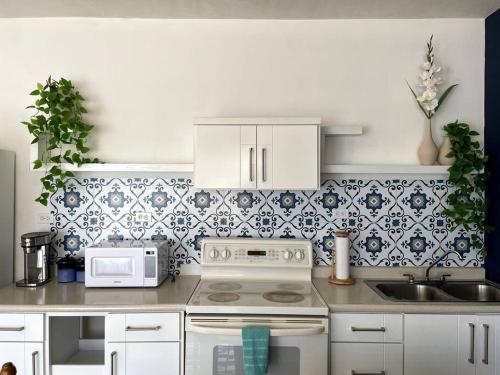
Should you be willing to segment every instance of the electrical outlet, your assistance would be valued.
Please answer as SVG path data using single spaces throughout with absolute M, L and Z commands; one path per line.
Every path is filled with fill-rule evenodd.
M 133 221 L 137 223 L 147 223 L 151 222 L 152 218 L 152 214 L 149 212 L 143 212 L 137 211 L 133 213 Z
M 52 214 L 49 212 L 39 212 L 37 215 L 37 224 L 42 225 L 50 225 L 52 222 Z
M 335 209 L 333 213 L 334 219 L 347 219 L 349 214 L 347 209 Z

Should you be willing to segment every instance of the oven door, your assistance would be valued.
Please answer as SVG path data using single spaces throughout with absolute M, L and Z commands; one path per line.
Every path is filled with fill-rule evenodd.
M 85 285 L 88 287 L 142 287 L 144 284 L 144 257 L 142 248 L 104 249 L 100 247 L 95 249 L 86 249 L 85 260 Z
M 241 328 L 245 326 L 268 326 L 271 330 L 268 375 L 328 375 L 328 319 L 320 317 L 253 317 L 187 316 L 186 321 L 186 350 L 185 375 L 244 375 Z

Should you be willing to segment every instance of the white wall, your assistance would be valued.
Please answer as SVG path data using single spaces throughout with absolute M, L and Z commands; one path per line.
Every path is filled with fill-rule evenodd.
M 338 163 L 417 163 L 415 151 L 422 135 L 424 120 L 405 84 L 406 78 L 415 84 L 427 37 L 434 33 L 438 57 L 444 67 L 446 82 L 460 84 L 436 118 L 436 130 L 445 122 L 458 118 L 470 122 L 481 131 L 483 127 L 484 56 L 484 20 L 342 20 L 320 21 L 219 20 L 19 19 L 0 19 L 0 148 L 17 151 L 17 201 L 16 236 L 37 228 L 35 213 L 43 210 L 34 204 L 33 199 L 39 192 L 37 176 L 28 171 L 29 135 L 20 122 L 29 116 L 30 93 L 37 81 L 42 81 L 50 75 L 72 79 L 88 100 L 89 120 L 98 127 L 94 141 L 97 156 L 108 162 L 192 162 L 192 116 L 321 116 L 328 125 L 363 125 L 367 133 L 361 137 L 344 137 L 329 144 L 328 161 Z M 21 275 L 22 265 L 18 248 L 17 275 Z

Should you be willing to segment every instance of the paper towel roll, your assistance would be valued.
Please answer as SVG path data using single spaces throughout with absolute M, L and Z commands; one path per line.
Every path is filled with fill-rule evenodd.
M 344 280 L 349 279 L 349 252 L 350 244 L 348 236 L 348 232 L 344 231 L 339 231 L 335 233 L 335 274 L 336 278 L 340 280 Z

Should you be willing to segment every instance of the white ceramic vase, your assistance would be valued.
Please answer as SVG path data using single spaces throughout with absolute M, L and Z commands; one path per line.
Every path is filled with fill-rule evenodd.
M 443 139 L 443 142 L 440 148 L 439 152 L 438 161 L 440 165 L 451 165 L 455 162 L 455 158 L 453 157 L 447 157 L 446 155 L 450 152 L 452 147 L 451 142 L 448 136 L 446 134 Z
M 436 162 L 438 154 L 438 148 L 433 139 L 432 132 L 432 123 L 430 118 L 426 122 L 425 127 L 424 136 L 420 145 L 417 152 L 419 161 L 421 165 L 432 165 Z

